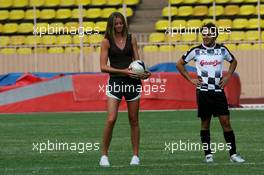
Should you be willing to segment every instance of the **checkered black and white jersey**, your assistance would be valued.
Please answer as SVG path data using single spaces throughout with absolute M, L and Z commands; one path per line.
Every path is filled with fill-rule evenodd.
M 222 77 L 223 65 L 223 61 L 225 60 L 231 63 L 233 61 L 234 57 L 225 46 L 219 44 L 215 44 L 215 46 L 210 48 L 205 46 L 202 44 L 198 46 L 193 48 L 183 55 L 182 59 L 183 59 L 186 64 L 192 60 L 194 60 L 196 65 L 198 77 L 201 77 L 203 82 L 201 87 L 198 87 L 199 90 L 204 91 L 213 90 L 217 92 L 221 92 L 222 90 L 219 85 L 219 83 Z

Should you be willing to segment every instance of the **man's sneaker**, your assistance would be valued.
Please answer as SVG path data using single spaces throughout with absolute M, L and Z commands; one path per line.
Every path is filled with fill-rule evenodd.
M 230 157 L 230 161 L 233 162 L 242 163 L 246 161 L 238 154 L 234 154 Z
M 109 167 L 110 165 L 108 158 L 106 155 L 103 155 L 100 160 L 100 164 L 99 162 L 100 166 L 105 167 Z
M 207 154 L 205 157 L 205 161 L 206 163 L 210 163 L 214 162 L 213 157 L 213 155 L 211 154 Z
M 135 155 L 134 155 L 131 160 L 130 165 L 139 165 L 140 163 L 139 157 Z

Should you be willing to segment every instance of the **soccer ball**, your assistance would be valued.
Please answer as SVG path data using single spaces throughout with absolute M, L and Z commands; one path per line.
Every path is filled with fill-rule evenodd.
M 129 68 L 131 68 L 131 70 L 133 73 L 140 74 L 144 73 L 146 71 L 146 67 L 144 62 L 141 60 L 137 60 L 133 61 L 130 65 Z

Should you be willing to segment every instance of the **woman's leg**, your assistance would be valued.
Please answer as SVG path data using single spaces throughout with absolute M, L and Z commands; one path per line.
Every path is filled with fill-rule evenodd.
M 139 152 L 140 133 L 140 131 L 138 119 L 139 107 L 139 103 L 140 99 L 133 101 L 128 101 L 127 103 L 128 109 L 128 113 L 129 121 L 131 129 L 131 139 L 133 150 L 134 155 L 138 156 Z
M 120 105 L 120 100 L 116 100 L 118 99 L 108 97 L 107 106 L 107 110 L 108 114 L 105 126 L 103 139 L 102 154 L 103 155 L 108 155 L 108 152 L 112 136 L 112 134 L 113 128 L 117 118 L 119 103 Z

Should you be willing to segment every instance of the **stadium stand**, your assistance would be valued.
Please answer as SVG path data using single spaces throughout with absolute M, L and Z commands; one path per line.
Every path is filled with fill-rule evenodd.
M 123 12 L 123 3 L 125 3 L 127 7 L 125 11 L 129 21 L 132 16 L 133 16 L 136 6 L 141 2 L 137 0 L 0 0 L 0 32 L 1 38 L 0 45 L 4 50 L 0 53 L 7 54 L 15 53 L 20 54 L 30 54 L 36 50 L 40 53 L 57 53 L 72 52 L 76 53 L 79 50 L 78 45 L 83 41 L 86 47 L 91 45 L 95 45 L 94 47 L 100 43 L 102 39 L 102 35 L 105 31 L 106 27 L 106 21 L 110 14 L 115 11 Z M 25 47 L 31 47 L 28 49 L 15 49 L 3 48 L 5 47 L 20 46 Z M 81 41 L 79 34 L 88 31 L 88 34 L 93 34 L 90 36 L 84 36 Z M 48 46 L 45 48 L 33 49 L 36 44 L 42 47 L 46 45 Z M 83 20 L 82 24 L 79 24 L 79 17 L 82 16 Z M 71 49 L 66 47 L 66 45 L 76 45 Z M 82 5 L 82 10 L 81 12 L 78 5 Z M 55 46 L 63 44 L 62 48 Z M 36 19 L 36 26 L 34 26 L 34 19 Z M 84 27 L 81 32 L 80 26 Z M 36 32 L 36 36 L 34 36 L 34 32 Z
M 181 34 L 187 31 L 184 28 L 192 29 L 190 28 L 196 28 L 196 32 L 204 23 L 211 21 L 214 22 L 213 16 L 215 16 L 216 23 L 218 27 L 222 27 L 231 30 L 233 34 L 220 34 L 218 38 L 219 42 L 229 43 L 228 47 L 229 47 L 233 50 L 247 50 L 245 49 L 248 45 L 249 50 L 253 48 L 260 48 L 254 45 L 259 39 L 258 24 L 260 23 L 261 31 L 264 27 L 264 20 L 261 18 L 259 22 L 258 17 L 258 9 L 257 0 L 215 0 L 216 5 L 213 7 L 213 0 L 169 0 L 170 6 L 164 6 L 161 13 L 161 17 L 155 24 L 155 30 L 157 31 L 149 36 L 149 41 L 153 43 L 153 36 L 160 36 L 161 36 L 161 39 L 154 40 L 157 44 L 157 46 L 165 44 L 170 41 L 175 46 L 181 43 L 189 42 L 188 46 L 192 46 L 194 43 L 201 42 L 201 37 L 194 34 Z M 162 34 L 160 35 L 158 34 L 162 32 L 163 33 L 168 31 L 176 33 L 175 32 L 180 33 L 178 37 L 174 39 L 169 40 L 163 38 Z M 264 15 L 264 6 L 262 3 L 260 6 L 260 15 Z M 171 15 L 171 23 L 170 25 L 169 17 Z M 165 38 L 173 38 L 169 37 L 165 36 Z M 248 42 L 246 43 L 240 43 L 242 42 Z

